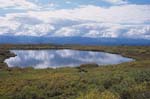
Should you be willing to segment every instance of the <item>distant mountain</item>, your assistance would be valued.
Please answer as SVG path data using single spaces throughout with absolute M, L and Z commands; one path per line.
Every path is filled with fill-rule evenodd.
M 0 44 L 45 44 L 49 43 L 60 44 L 73 44 L 90 45 L 150 45 L 150 40 L 142 39 L 137 39 L 121 38 L 95 38 L 79 37 L 40 37 L 24 36 L 0 36 Z

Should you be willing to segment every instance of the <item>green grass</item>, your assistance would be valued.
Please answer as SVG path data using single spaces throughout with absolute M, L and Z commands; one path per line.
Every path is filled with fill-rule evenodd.
M 125 46 L 121 47 L 115 47 L 85 46 L 68 46 L 73 49 L 86 50 L 93 50 L 104 51 L 114 53 L 118 53 L 124 56 L 131 57 L 137 60 L 129 63 L 124 63 L 116 65 L 111 65 L 99 67 L 95 64 L 80 65 L 82 67 L 70 68 L 48 69 L 34 70 L 36 69 L 30 68 L 23 69 L 17 68 L 8 68 L 0 69 L 0 99 L 150 99 L 150 47 L 131 47 Z

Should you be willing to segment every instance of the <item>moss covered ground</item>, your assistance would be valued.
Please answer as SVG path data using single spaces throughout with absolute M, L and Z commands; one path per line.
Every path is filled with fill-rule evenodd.
M 0 99 L 150 99 L 150 47 L 148 46 L 106 46 L 90 46 L 68 45 L 61 46 L 47 45 L 23 45 L 1 45 L 0 54 Z M 83 50 L 102 51 L 120 54 L 124 56 L 133 58 L 135 61 L 127 63 L 117 64 L 119 65 L 98 66 L 95 64 L 90 64 L 82 65 L 78 67 L 71 68 L 67 67 L 66 68 L 50 69 L 43 69 L 23 68 L 25 69 L 17 68 L 8 68 L 6 64 L 3 63 L 4 59 L 15 55 L 9 52 L 10 49 L 52 49 L 50 48 L 58 49 L 63 48 Z

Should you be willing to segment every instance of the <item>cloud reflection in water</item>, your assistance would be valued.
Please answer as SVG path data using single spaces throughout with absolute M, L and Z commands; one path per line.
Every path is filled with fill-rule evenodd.
M 24 67 L 31 67 L 31 66 L 35 68 L 48 68 L 48 67 L 52 68 L 65 67 L 69 67 L 78 66 L 81 64 L 95 63 L 100 65 L 115 64 L 119 64 L 119 63 L 132 61 L 132 59 L 123 57 L 120 55 L 113 54 L 102 52 L 83 51 L 72 50 L 13 50 L 11 51 L 17 55 L 16 57 L 12 57 L 8 59 L 5 60 L 9 67 L 13 67 L 18 66 L 23 68 Z

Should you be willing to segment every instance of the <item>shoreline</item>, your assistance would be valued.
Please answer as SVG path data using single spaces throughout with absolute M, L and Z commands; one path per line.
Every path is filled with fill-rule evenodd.
M 39 44 L 33 45 L 32 44 L 28 45 L 29 44 L 21 45 L 12 45 L 9 44 L 5 45 L 0 45 L 0 57 L 1 55 L 0 60 L 0 66 L 1 70 L 3 68 L 10 68 L 12 67 L 8 67 L 8 66 L 4 61 L 9 58 L 11 57 L 15 57 L 16 55 L 9 50 L 61 50 L 65 49 L 84 51 L 89 51 L 104 52 L 114 54 L 121 55 L 123 57 L 131 58 L 134 60 L 130 62 L 127 63 L 130 63 L 141 60 L 146 60 L 150 59 L 150 57 L 142 58 L 144 57 L 138 57 L 143 55 L 146 56 L 142 53 L 144 52 L 140 53 L 133 52 L 137 54 L 133 55 L 135 54 L 131 53 L 133 49 L 136 49 L 137 52 L 141 52 L 139 51 L 142 50 L 146 48 L 150 51 L 150 46 L 87 46 L 83 45 L 85 46 L 79 45 L 51 45 L 47 44 L 43 45 Z M 127 53 L 124 52 L 127 51 Z M 99 65 L 102 66 L 104 65 Z M 144 51 L 146 52 L 148 51 Z M 146 54 L 148 53 L 144 53 Z M 150 56 L 150 53 L 149 54 Z M 5 66 L 2 66 L 3 65 Z
M 96 64 L 84 64 L 79 67 L 68 67 L 52 69 L 52 68 L 43 69 L 25 68 L 17 68 L 19 67 L 12 68 L 6 67 L 0 68 L 0 94 L 0 98 L 5 99 L 18 99 L 18 97 L 21 99 L 32 99 L 35 95 L 39 99 L 43 98 L 44 99 L 83 99 L 82 96 L 88 96 L 92 94 L 90 93 L 96 92 L 98 96 L 96 99 L 99 99 L 103 93 L 108 93 L 107 96 L 113 95 L 119 97 L 118 99 L 123 99 L 127 97 L 127 99 L 132 99 L 132 97 L 139 99 L 144 96 L 148 99 L 150 98 L 149 94 L 150 90 L 149 83 L 150 85 L 150 46 L 123 46 L 112 47 L 96 46 L 73 46 L 72 44 L 71 49 L 90 50 L 96 50 L 105 52 L 116 53 L 120 53 L 120 55 L 128 56 L 132 57 L 137 60 L 132 62 L 128 62 L 115 65 L 99 66 Z M 4 50 L 0 49 L 0 60 L 14 55 L 8 50 L 16 47 L 22 49 L 29 47 L 29 46 L 25 46 L 7 46 L 7 50 L 3 45 L 3 49 Z M 54 48 L 55 46 L 50 45 L 45 47 L 43 44 L 42 48 L 43 47 L 48 49 L 50 46 Z M 61 46 L 62 49 L 67 47 Z M 34 48 L 31 44 L 30 47 Z M 0 67 L 3 65 L 0 63 Z

